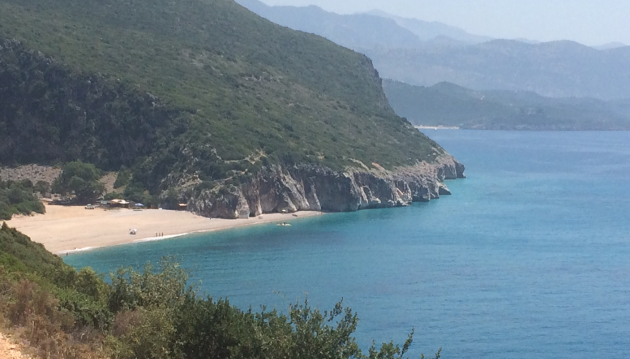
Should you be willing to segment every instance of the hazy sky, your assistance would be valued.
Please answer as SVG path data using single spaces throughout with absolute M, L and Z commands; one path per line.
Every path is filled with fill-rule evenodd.
M 589 45 L 599 45 L 611 42 L 621 42 L 630 45 L 630 0 L 261 0 L 268 5 L 291 5 L 296 6 L 317 5 L 329 11 L 340 13 L 364 12 L 373 9 L 379 9 L 399 16 L 412 17 L 427 21 L 437 21 L 462 28 L 473 34 L 490 36 L 497 38 L 525 38 L 542 41 L 547 41 L 565 39 L 577 41 Z

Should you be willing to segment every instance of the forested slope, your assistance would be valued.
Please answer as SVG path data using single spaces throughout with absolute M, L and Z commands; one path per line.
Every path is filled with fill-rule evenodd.
M 3 47 L 3 75 L 29 80 L 29 84 L 40 89 L 23 89 L 17 94 L 33 99 L 44 92 L 49 106 L 74 105 L 80 114 L 112 107 L 111 116 L 121 118 L 120 106 L 128 106 L 130 111 L 141 112 L 147 92 L 163 100 L 176 111 L 184 109 L 191 128 L 184 137 L 187 145 L 211 145 L 220 157 L 229 160 L 242 159 L 260 149 L 270 154 L 285 152 L 322 155 L 332 161 L 342 160 L 344 156 L 391 165 L 406 164 L 408 157 L 423 158 L 431 144 L 421 135 L 409 130 L 405 122 L 394 116 L 381 90 L 379 78 L 367 58 L 316 36 L 288 30 L 262 19 L 229 0 L 190 0 L 178 2 L 116 1 L 105 3 L 98 1 L 40 1 L 2 1 L 0 5 L 0 37 L 18 39 L 27 47 L 52 57 L 54 66 L 46 66 L 33 60 L 16 64 L 10 57 L 21 56 L 22 50 Z M 66 81 L 65 98 L 47 91 L 50 86 L 57 86 Z M 136 95 L 138 103 L 112 104 L 117 98 Z M 117 137 L 99 130 L 93 135 L 109 141 Z M 89 90 L 101 96 L 98 103 L 90 103 Z M 101 73 L 106 78 L 90 85 L 91 77 Z M 51 108 L 62 118 L 69 110 Z M 72 98 L 74 94 L 86 98 L 87 102 Z M 13 106 L 25 110 L 29 107 L 18 103 Z M 161 127 L 158 120 L 149 127 Z M 84 121 L 92 120 L 91 112 Z M 114 81 L 108 86 L 100 82 Z M 17 91 L 5 89 L 10 95 Z

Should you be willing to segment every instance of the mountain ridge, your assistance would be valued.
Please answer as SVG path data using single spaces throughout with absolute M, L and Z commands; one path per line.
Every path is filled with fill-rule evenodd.
M 464 30 L 438 22 L 431 22 L 395 16 L 379 11 L 342 15 L 326 11 L 319 7 L 312 5 L 303 7 L 289 6 L 269 6 L 257 0 L 236 0 L 236 2 L 263 17 L 278 24 L 297 30 L 317 34 L 346 47 L 361 51 L 362 49 L 375 47 L 384 48 L 416 48 L 425 46 L 426 42 L 441 36 L 446 36 L 456 41 L 468 44 L 486 41 L 492 38 L 469 34 Z
M 312 5 L 304 7 L 282 6 L 269 6 L 257 0 L 236 0 L 238 4 L 273 22 L 292 29 L 320 35 L 340 45 L 354 49 L 377 46 L 378 47 L 401 47 L 405 48 L 419 46 L 422 42 L 413 32 L 398 25 L 395 20 L 366 14 L 342 15 L 326 11 L 319 7 Z
M 407 18 L 390 14 L 386 12 L 378 10 L 374 10 L 366 12 L 369 14 L 386 18 L 393 19 L 398 24 L 414 33 L 420 39 L 424 41 L 428 41 L 440 36 L 444 36 L 454 40 L 470 44 L 476 44 L 492 40 L 492 37 L 476 35 L 470 33 L 460 28 L 436 21 L 426 21 L 413 18 Z

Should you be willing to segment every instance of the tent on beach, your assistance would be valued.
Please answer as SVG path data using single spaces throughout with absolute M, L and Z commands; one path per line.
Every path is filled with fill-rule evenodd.
M 130 203 L 130 202 L 127 201 L 123 199 L 114 199 L 110 201 L 110 205 L 113 207 L 129 208 L 128 207 Z

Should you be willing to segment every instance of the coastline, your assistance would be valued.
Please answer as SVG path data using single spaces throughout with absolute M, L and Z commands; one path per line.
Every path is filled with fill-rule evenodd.
M 445 126 L 441 125 L 435 126 L 415 125 L 413 126 L 417 129 L 423 129 L 442 130 L 459 130 L 460 128 L 461 127 L 455 126 Z
M 254 218 L 242 219 L 223 219 L 202 217 L 189 212 L 165 210 L 100 209 L 88 210 L 78 206 L 69 207 L 46 204 L 46 215 L 18 216 L 6 222 L 9 227 L 15 228 L 28 236 L 35 242 L 43 244 L 48 251 L 61 255 L 116 245 L 171 239 L 194 233 L 210 232 L 255 225 L 290 221 L 296 219 L 321 215 L 319 211 L 304 211 L 293 214 L 271 213 Z M 133 235 L 129 234 L 129 229 L 137 229 L 137 234 Z

